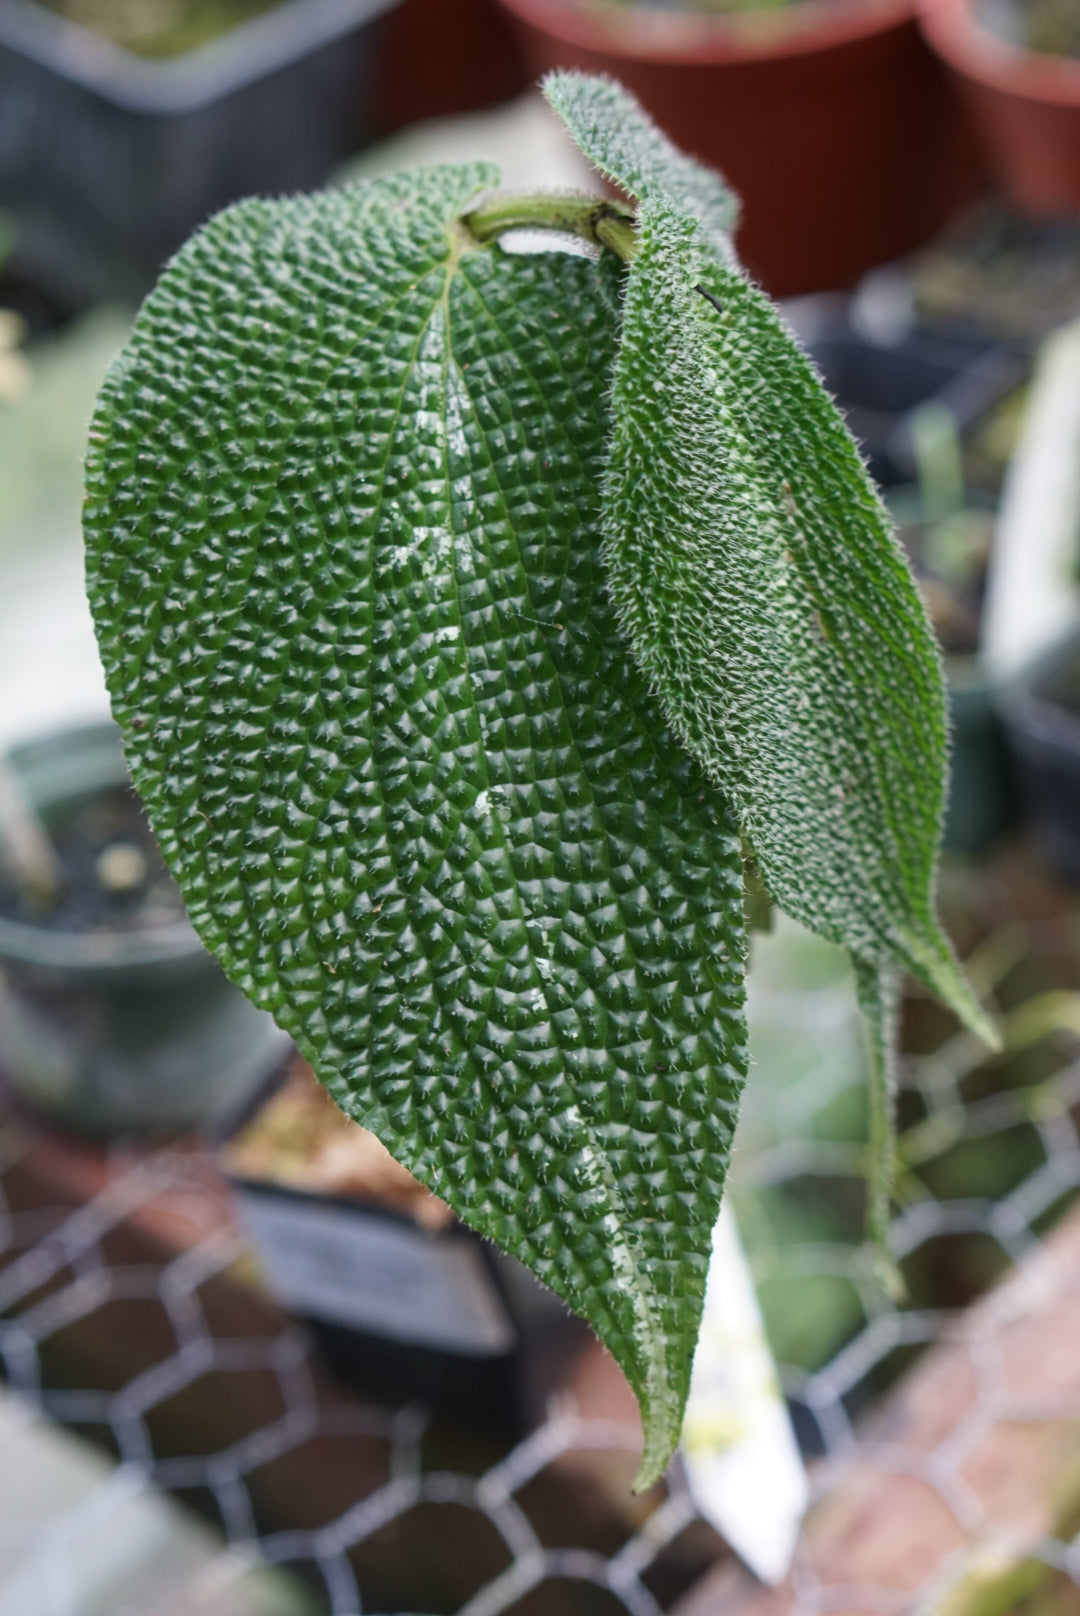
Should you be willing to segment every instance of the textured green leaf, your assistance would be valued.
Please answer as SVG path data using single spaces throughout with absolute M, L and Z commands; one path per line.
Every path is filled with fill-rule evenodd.
M 680 738 L 732 798 L 768 889 L 786 910 L 876 968 L 908 967 L 973 1027 L 993 1038 L 935 918 L 934 883 L 946 779 L 945 700 L 937 646 L 891 524 L 836 408 L 769 301 L 710 243 L 686 194 L 685 158 L 666 176 L 652 126 L 626 94 L 575 75 L 559 75 L 547 90 L 588 157 L 641 199 L 638 249 L 628 274 L 613 397 L 615 432 L 605 491 L 605 553 L 618 619 Z
M 711 175 L 672 148 L 621 88 L 577 74 L 556 74 L 544 87 L 584 152 L 610 179 L 641 200 L 638 249 L 629 273 L 613 400 L 616 426 L 605 492 L 605 553 L 618 618 L 680 738 L 730 795 L 767 887 L 788 912 L 851 950 L 869 1033 L 871 1059 L 869 1232 L 885 1259 L 893 1163 L 897 965 L 911 969 L 989 1042 L 996 1036 L 970 993 L 935 917 L 934 888 L 947 767 L 944 692 L 936 645 L 889 520 L 841 418 L 771 304 L 741 274 L 714 206 Z
M 643 198 L 656 194 L 667 198 L 698 220 L 708 240 L 727 255 L 731 253 L 730 237 L 739 222 L 740 202 L 721 176 L 680 151 L 645 115 L 634 97 L 618 83 L 606 77 L 572 72 L 553 72 L 543 82 L 544 93 L 586 157 L 611 182 L 632 196 Z
M 715 1221 L 745 1065 L 740 852 L 725 803 L 673 737 L 617 633 L 602 582 L 598 509 L 617 321 L 615 270 L 558 254 L 522 259 L 471 246 L 453 221 L 491 171 L 440 169 L 315 198 L 245 203 L 216 218 L 180 252 L 140 314 L 132 343 L 107 380 L 92 429 L 86 513 L 89 587 L 106 671 L 134 776 L 197 928 L 233 978 L 293 1035 L 337 1100 L 469 1223 L 515 1254 L 590 1321 L 623 1367 L 645 1411 L 644 1483 L 658 1475 L 678 1436 Z

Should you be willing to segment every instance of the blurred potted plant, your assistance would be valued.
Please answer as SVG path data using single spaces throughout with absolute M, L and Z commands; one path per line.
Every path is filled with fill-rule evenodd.
M 499 0 L 517 24 L 533 71 L 569 66 L 609 73 L 628 86 L 680 145 L 722 170 L 745 204 L 737 248 L 748 269 L 777 297 L 850 284 L 868 268 L 906 252 L 938 229 L 971 185 L 970 153 L 950 85 L 919 36 L 912 0 L 793 0 L 789 4 L 737 0 L 663 5 L 614 0 Z
M 116 728 L 103 722 L 15 747 L 0 767 L 0 1070 L 19 1094 L 63 1125 L 94 1133 L 135 1130 L 172 1131 L 205 1121 L 218 1107 L 233 1104 L 265 1070 L 282 1040 L 271 1018 L 253 1007 L 227 980 L 195 936 L 127 777 Z
M 1080 24 L 1080 10 L 1074 0 L 922 0 L 921 20 L 925 36 L 954 76 L 980 134 L 997 178 L 1016 203 L 1036 214 L 1074 213 L 1080 206 Z
M 249 192 L 279 194 L 321 182 L 335 165 L 377 133 L 375 92 L 384 15 L 394 0 L 139 0 L 5 0 L 0 15 L 0 197 L 19 226 L 18 269 L 37 280 L 60 302 L 74 307 L 105 298 L 140 298 L 190 229 L 232 200 Z

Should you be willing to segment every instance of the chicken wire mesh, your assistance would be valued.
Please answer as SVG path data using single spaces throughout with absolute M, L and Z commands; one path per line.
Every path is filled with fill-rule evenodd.
M 873 1253 L 862 1243 L 866 1123 L 862 1036 L 845 967 L 837 952 L 792 927 L 758 944 L 751 984 L 754 1068 L 740 1125 L 732 1188 L 772 1346 L 806 1452 L 841 1458 L 855 1443 L 854 1417 L 968 1304 L 1038 1245 L 1080 1186 L 1080 1064 L 1077 923 L 1068 901 L 1054 896 L 1017 860 L 983 872 L 958 867 L 947 873 L 944 904 L 970 976 L 1002 1028 L 1005 1050 L 995 1057 L 917 990 L 906 999 L 898 1105 L 898 1172 L 889 1242 L 907 1293 L 899 1303 L 883 1288 Z
M 110 1509 L 141 1489 L 162 1487 L 215 1522 L 222 1545 L 193 1580 L 138 1607 L 141 1612 L 243 1610 L 226 1602 L 257 1566 L 289 1570 L 291 1608 L 350 1616 L 377 1610 L 457 1611 L 466 1616 L 626 1613 L 653 1616 L 676 1605 L 725 1550 L 696 1514 L 677 1464 L 663 1489 L 629 1499 L 639 1433 L 620 1402 L 612 1412 L 565 1392 L 524 1440 L 502 1448 L 440 1423 L 417 1406 L 383 1407 L 336 1386 L 321 1373 L 304 1329 L 257 1300 L 246 1244 L 213 1161 L 197 1145 L 98 1152 L 56 1142 L 24 1115 L 0 1123 L 0 1354 L 9 1388 L 53 1420 L 100 1443 L 117 1461 L 90 1496 L 43 1527 L 4 1523 L 0 1555 L 18 1546 L 46 1566 L 40 1616 L 79 1612 L 78 1533 L 109 1530 Z M 1058 1323 L 1030 1336 L 1022 1396 L 1002 1369 L 1001 1329 L 1034 1316 L 1076 1278 L 1042 1242 L 1080 1187 L 1080 956 L 1075 915 L 1018 860 L 1006 858 L 990 870 L 954 869 L 946 884 L 946 909 L 962 955 L 1005 1030 L 1005 1053 L 992 1059 L 924 998 L 906 1004 L 897 1203 L 891 1239 L 908 1294 L 894 1301 L 863 1244 L 863 1051 L 849 978 L 838 953 L 786 924 L 757 942 L 751 990 L 754 1059 L 731 1188 L 780 1376 L 820 1499 L 842 1499 L 853 1478 L 895 1533 L 898 1513 L 932 1516 L 930 1540 L 852 1575 L 851 1555 L 805 1534 L 790 1583 L 765 1597 L 734 1575 L 723 1600 L 801 1611 L 905 1611 L 929 1607 L 997 1517 L 966 1468 L 992 1433 L 1080 1417 L 1080 1394 L 1054 1356 L 1080 1360 L 1080 1338 Z M 1071 1590 L 1080 1562 L 1059 1480 L 1013 1465 L 1032 1491 L 1051 1489 L 1053 1510 L 1030 1498 L 1009 1508 L 1025 1529 L 1022 1565 L 1040 1565 Z M 943 1400 L 944 1414 L 897 1419 L 904 1396 Z M 876 1414 L 903 1370 L 943 1336 L 944 1341 Z M 1024 1280 L 961 1312 L 1013 1266 Z M 920 1376 L 945 1373 L 946 1388 L 916 1394 Z M 918 1499 L 873 1488 L 900 1480 L 919 1489 Z M 959 1350 L 967 1370 L 947 1370 Z

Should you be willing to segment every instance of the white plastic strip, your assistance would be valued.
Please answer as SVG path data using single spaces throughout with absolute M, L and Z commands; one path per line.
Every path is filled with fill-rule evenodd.
M 808 1499 L 808 1483 L 765 1335 L 753 1283 L 730 1204 L 725 1200 L 715 1229 L 703 1319 L 681 1447 L 690 1492 L 698 1509 L 758 1577 L 771 1585 L 782 1581 L 790 1566 Z
M 1015 674 L 1080 622 L 1080 321 L 1073 321 L 1049 337 L 1040 352 L 1020 439 L 1005 486 L 988 577 L 980 656 L 987 673 L 1001 678 Z

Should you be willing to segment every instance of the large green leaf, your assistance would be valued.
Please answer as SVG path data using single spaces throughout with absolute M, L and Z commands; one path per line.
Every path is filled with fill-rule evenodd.
M 197 928 L 233 978 L 290 1031 L 338 1100 L 471 1224 L 517 1255 L 590 1321 L 624 1368 L 644 1408 L 643 1483 L 658 1475 L 678 1436 L 716 1216 L 745 1065 L 740 857 L 725 803 L 673 738 L 615 629 L 599 562 L 599 504 L 618 313 L 616 270 L 557 254 L 521 259 L 471 245 L 454 220 L 491 171 L 439 169 L 318 198 L 245 203 L 218 217 L 183 249 L 140 314 L 132 343 L 109 377 L 92 428 L 86 513 L 89 587 L 114 706 L 136 782 Z
M 770 302 L 714 247 L 686 179 L 687 159 L 668 146 L 630 96 L 609 83 L 568 74 L 552 76 L 547 91 L 588 157 L 640 199 L 638 250 L 629 269 L 613 395 L 614 441 L 605 486 L 605 554 L 619 620 L 682 740 L 732 796 L 767 885 L 782 907 L 868 962 L 910 967 L 970 1022 L 985 1027 L 936 920 L 933 895 L 946 777 L 945 697 L 937 646 L 892 525 L 839 413 Z
M 989 1042 L 996 1037 L 963 978 L 935 915 L 934 889 L 947 771 L 945 694 L 936 643 L 889 518 L 835 406 L 771 303 L 741 273 L 725 233 L 716 179 L 671 146 L 621 87 L 577 74 L 555 74 L 545 90 L 587 157 L 640 203 L 638 246 L 629 269 L 613 391 L 614 432 L 605 488 L 605 556 L 618 622 L 681 740 L 731 798 L 768 890 L 789 913 L 851 951 L 869 1024 L 872 1071 L 871 1231 L 883 1251 L 893 1151 L 890 1071 L 894 1061 L 896 968 L 909 968 Z

